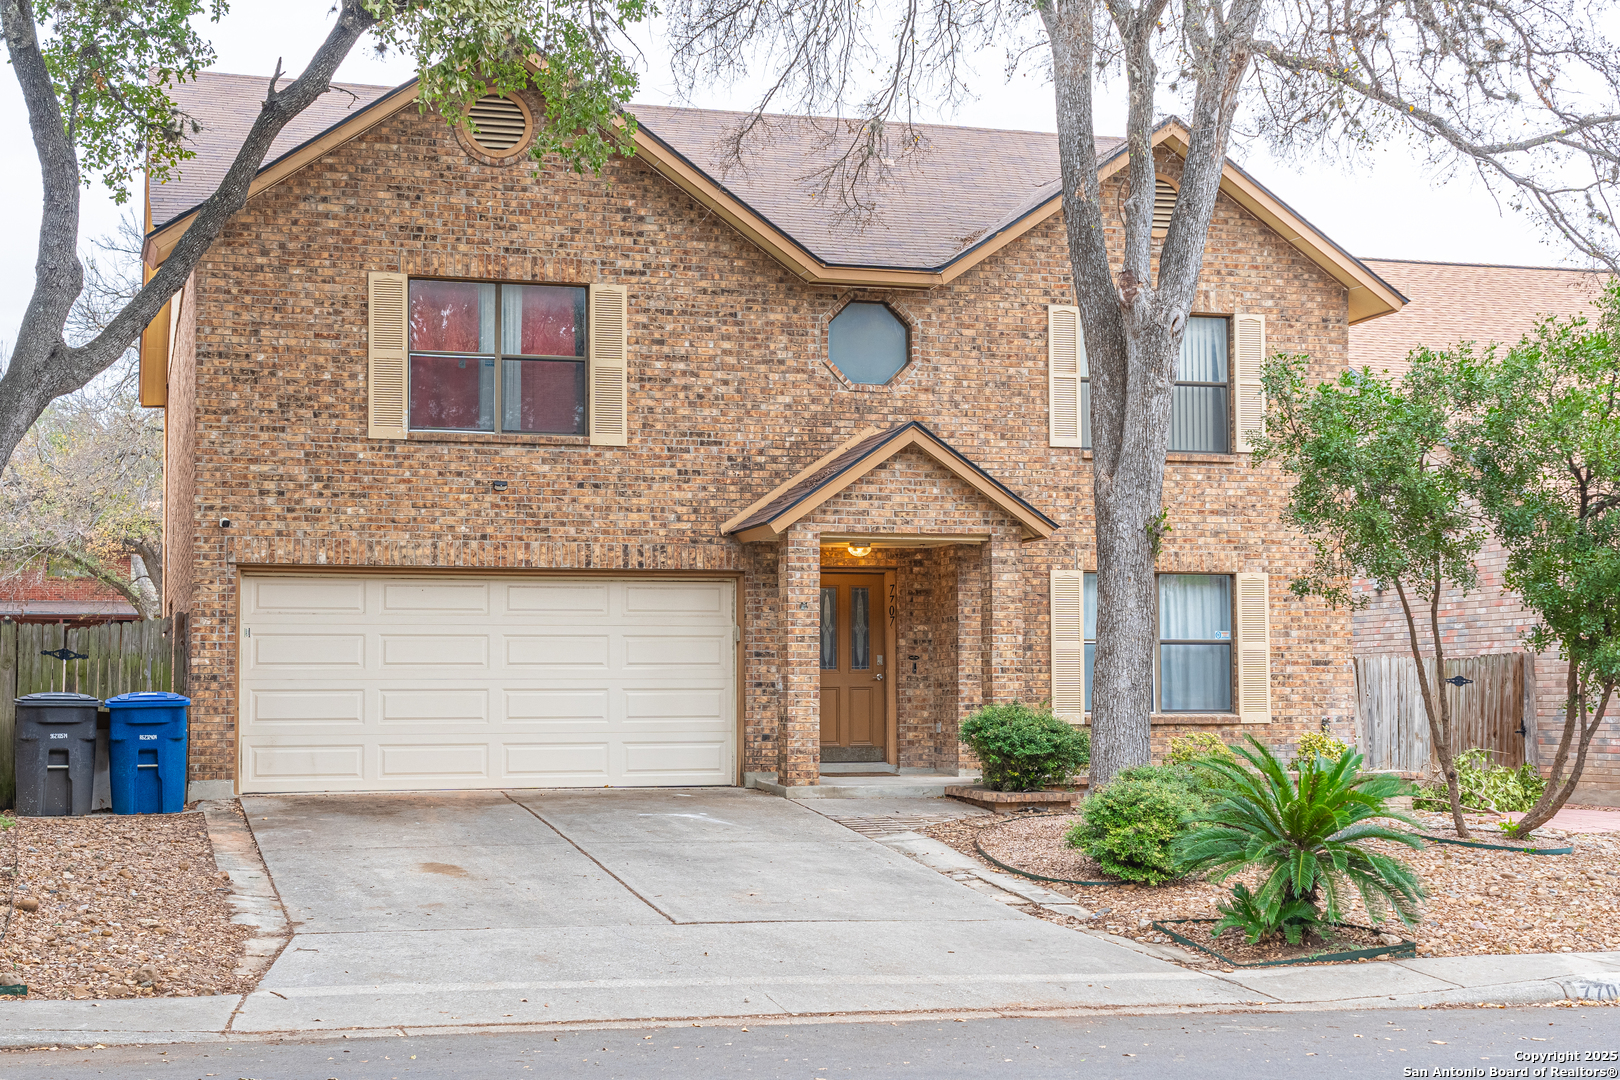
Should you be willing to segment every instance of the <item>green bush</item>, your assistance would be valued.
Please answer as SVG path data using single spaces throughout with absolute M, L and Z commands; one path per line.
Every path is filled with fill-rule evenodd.
M 1335 762 L 1349 749 L 1344 743 L 1325 732 L 1310 732 L 1300 738 L 1292 766 L 1293 771 L 1300 772 L 1305 760 L 1319 757 Z
M 1207 793 L 1192 769 L 1180 766 L 1142 766 L 1121 771 L 1108 785 L 1085 799 L 1080 806 L 1081 819 L 1066 833 L 1066 843 L 1095 859 L 1106 873 L 1126 881 L 1157 885 L 1181 875 L 1172 847 L 1187 829 L 1186 819 L 1207 806 Z
M 1542 796 L 1546 783 L 1534 766 L 1527 763 L 1516 769 L 1492 762 L 1489 750 L 1473 749 L 1458 755 L 1454 760 L 1458 775 L 1460 801 L 1464 807 L 1491 812 L 1522 812 L 1530 810 Z M 1444 783 L 1424 788 L 1414 800 L 1414 808 L 1450 812 L 1449 794 Z
M 1373 923 L 1381 922 L 1388 907 L 1407 925 L 1414 921 L 1423 890 L 1413 871 L 1401 861 L 1363 845 L 1368 841 L 1389 841 L 1420 849 L 1421 839 L 1409 832 L 1379 823 L 1378 818 L 1413 823 L 1388 808 L 1387 799 L 1403 790 L 1403 782 L 1394 776 L 1360 773 L 1361 755 L 1348 747 L 1333 761 L 1317 755 L 1301 758 L 1298 785 L 1275 756 L 1251 735 L 1250 746 L 1235 748 L 1242 764 L 1207 758 L 1196 767 L 1217 773 L 1223 789 L 1213 805 L 1193 816 L 1199 826 L 1180 839 L 1173 854 L 1187 872 L 1204 871 L 1216 882 L 1245 871 L 1258 870 L 1262 879 L 1256 892 L 1234 889 L 1233 902 L 1221 905 L 1220 930 L 1233 925 L 1244 929 L 1252 942 L 1281 932 L 1291 944 L 1322 922 L 1340 923 L 1349 888 L 1357 890 Z
M 1173 738 L 1165 759 L 1165 764 L 1181 766 L 1190 766 L 1197 760 L 1208 757 L 1219 757 L 1229 760 L 1235 760 L 1232 750 L 1215 734 L 1208 732 L 1196 732 Z
M 1049 708 L 1017 703 L 987 706 L 970 715 L 961 725 L 959 739 L 971 748 L 980 761 L 983 772 L 982 783 L 988 789 L 1002 791 L 1028 791 L 1066 782 L 1090 760 L 1090 732 L 1055 717 Z

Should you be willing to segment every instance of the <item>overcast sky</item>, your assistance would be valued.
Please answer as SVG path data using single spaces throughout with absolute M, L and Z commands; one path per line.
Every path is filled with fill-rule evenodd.
M 1566 261 L 1566 248 L 1542 242 L 1540 230 L 1528 219 L 1500 206 L 1470 175 L 1436 176 L 1415 163 L 1407 146 L 1391 144 L 1378 153 L 1374 165 L 1353 173 L 1334 160 L 1319 159 L 1293 166 L 1273 162 L 1260 147 L 1234 147 L 1233 157 L 1259 180 L 1348 251 L 1358 256 L 1445 261 L 1554 265 Z M 12 341 L 32 287 L 40 199 L 39 176 L 20 95 L 9 65 L 0 71 L 0 146 L 6 146 L 4 168 L 0 170 L 0 204 L 6 207 L 5 243 L 0 244 L 0 342 Z M 268 76 L 281 56 L 286 69 L 295 73 L 318 45 L 330 24 L 331 0 L 237 0 L 224 22 L 203 29 L 219 52 L 215 70 Z M 1033 76 L 1005 80 L 999 52 L 979 62 L 978 99 L 947 115 L 928 117 L 941 123 L 1055 131 L 1052 88 Z M 412 76 L 410 65 L 397 58 L 378 59 L 363 41 L 339 72 L 342 81 L 396 85 Z M 671 84 L 655 27 L 642 37 L 647 62 L 639 101 L 671 103 Z M 85 194 L 81 240 L 111 232 L 119 212 L 99 184 Z M 746 108 L 750 103 L 745 89 L 712 92 L 690 102 L 701 107 Z M 1120 128 L 1124 112 L 1116 104 L 1099 117 L 1098 132 L 1109 135 Z

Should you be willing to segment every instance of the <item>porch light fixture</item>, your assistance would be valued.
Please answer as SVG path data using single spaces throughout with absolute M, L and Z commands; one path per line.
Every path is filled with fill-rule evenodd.
M 851 556 L 858 558 L 864 557 L 872 552 L 872 546 L 869 544 L 862 544 L 855 542 L 850 542 L 847 546 L 847 550 Z

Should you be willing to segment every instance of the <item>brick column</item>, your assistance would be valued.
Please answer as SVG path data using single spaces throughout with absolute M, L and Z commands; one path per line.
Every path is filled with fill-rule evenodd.
M 982 613 L 984 665 L 983 699 L 988 703 L 1003 704 L 1018 701 L 1024 696 L 1024 595 L 1018 530 L 1015 526 L 997 525 L 988 544 L 983 545 Z
M 983 628 L 984 575 L 983 570 L 986 545 L 959 547 L 956 562 L 956 635 L 957 643 L 955 700 L 957 725 L 983 704 L 983 678 L 986 667 Z M 942 749 L 940 766 L 948 770 L 971 764 L 963 758 L 968 749 L 956 739 L 953 731 L 948 745 Z
M 783 538 L 778 566 L 781 612 L 779 662 L 782 682 L 780 720 L 777 741 L 777 783 L 794 786 L 819 784 L 820 719 L 819 616 L 820 561 L 818 529 L 795 524 Z

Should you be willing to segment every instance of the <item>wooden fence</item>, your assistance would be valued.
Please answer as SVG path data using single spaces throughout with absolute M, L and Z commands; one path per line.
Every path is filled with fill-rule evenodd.
M 104 699 L 130 691 L 169 690 L 186 693 L 185 615 L 171 619 L 112 623 L 77 628 L 56 624 L 0 623 L 0 809 L 14 806 L 14 698 L 37 692 L 66 691 L 88 694 Z M 65 649 L 84 657 L 66 660 L 46 654 Z
M 1455 751 L 1479 748 L 1491 751 L 1498 763 L 1513 767 L 1535 759 L 1535 699 L 1534 655 L 1523 653 L 1503 653 L 1447 660 L 1445 674 L 1447 680 L 1459 676 L 1469 681 L 1460 686 L 1443 682 L 1457 732 Z M 1426 769 L 1431 755 L 1431 740 L 1415 661 L 1409 654 L 1355 656 L 1358 743 L 1369 768 L 1417 772 Z M 1428 672 L 1433 680 L 1433 661 L 1428 661 Z

